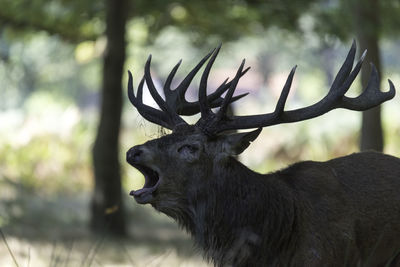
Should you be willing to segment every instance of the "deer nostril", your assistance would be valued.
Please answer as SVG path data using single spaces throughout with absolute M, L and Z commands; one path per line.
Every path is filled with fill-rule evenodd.
M 129 149 L 127 153 L 127 161 L 130 162 L 134 162 L 138 160 L 143 152 L 144 151 L 139 148 L 135 147 L 134 147 L 130 149 Z

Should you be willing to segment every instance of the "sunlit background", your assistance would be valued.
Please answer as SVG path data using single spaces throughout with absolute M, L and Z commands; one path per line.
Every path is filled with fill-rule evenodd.
M 193 5 L 176 1 L 154 1 L 154 8 L 144 1 L 132 1 L 133 8 L 126 25 L 126 56 L 123 80 L 123 108 L 120 141 L 120 157 L 126 221 L 128 230 L 124 239 L 91 233 L 89 229 L 90 203 L 94 182 L 91 152 L 96 135 L 101 97 L 103 58 L 107 48 L 105 12 L 105 4 L 77 1 L 48 1 L 0 0 L 0 138 L 0 224 L 2 237 L 0 241 L 0 266 L 56 266 L 208 266 L 188 236 L 170 219 L 147 206 L 140 206 L 128 195 L 130 190 L 140 188 L 144 181 L 141 174 L 125 163 L 125 153 L 131 146 L 159 136 L 162 132 L 158 127 L 144 120 L 130 104 L 126 95 L 127 69 L 132 71 L 136 88 L 143 74 L 143 68 L 148 55 L 152 54 L 152 74 L 160 90 L 167 74 L 179 60 L 184 59 L 175 79 L 176 85 L 203 56 L 221 43 L 222 48 L 209 78 L 209 88 L 215 88 L 227 77 L 233 77 L 243 57 L 251 69 L 240 81 L 236 94 L 250 92 L 248 96 L 233 105 L 235 114 L 258 114 L 272 111 L 291 68 L 297 64 L 296 74 L 286 108 L 291 109 L 313 104 L 324 96 L 357 34 L 342 21 L 329 29 L 328 18 L 320 14 L 339 12 L 343 0 L 293 1 L 293 11 L 279 1 L 268 1 L 263 5 L 255 1 L 216 1 L 215 6 L 207 1 L 193 1 Z M 361 113 L 343 110 L 337 110 L 310 121 L 265 128 L 260 136 L 239 159 L 253 170 L 263 172 L 273 171 L 300 160 L 325 160 L 359 151 L 359 132 L 361 125 Z M 391 79 L 396 87 L 400 87 L 400 41 L 398 31 L 391 28 L 390 17 L 383 17 L 384 26 L 379 41 L 382 70 L 382 90 L 388 90 L 387 77 Z M 400 101 L 398 97 L 382 106 L 385 152 L 400 157 Z M 195 78 L 187 95 L 188 99 L 195 101 L 199 77 Z M 348 95 L 357 95 L 361 89 L 359 77 Z M 385 5 L 400 9 L 398 1 L 380 1 Z M 220 16 L 213 15 L 213 8 L 224 10 Z M 146 103 L 153 104 L 147 91 L 144 96 Z M 287 12 L 296 14 L 295 18 L 284 17 Z M 186 118 L 193 123 L 196 118 Z

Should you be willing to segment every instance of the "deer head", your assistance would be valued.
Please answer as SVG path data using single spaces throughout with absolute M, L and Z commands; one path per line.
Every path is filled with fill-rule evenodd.
M 176 218 L 188 216 L 189 210 L 183 212 L 177 210 L 177 206 L 187 206 L 188 196 L 193 187 L 197 188 L 207 184 L 208 180 L 215 179 L 216 174 L 225 164 L 228 171 L 232 156 L 238 155 L 246 149 L 252 141 L 256 139 L 263 127 L 284 123 L 296 122 L 314 118 L 337 108 L 342 108 L 359 111 L 366 110 L 378 105 L 394 97 L 395 91 L 393 84 L 389 79 L 390 90 L 382 93 L 379 89 L 379 79 L 377 71 L 372 64 L 372 70 L 368 85 L 359 96 L 352 98 L 345 96 L 350 87 L 360 70 L 365 56 L 365 51 L 353 69 L 353 64 L 356 52 L 356 46 L 354 42 L 327 95 L 313 105 L 293 110 L 285 110 L 285 105 L 291 86 L 296 67 L 292 68 L 273 112 L 264 114 L 244 116 L 227 116 L 227 108 L 229 104 L 241 98 L 246 95 L 233 96 L 239 80 L 250 68 L 244 69 L 245 60 L 243 60 L 234 78 L 230 81 L 226 80 L 212 93 L 207 96 L 207 80 L 212 66 L 218 54 L 220 47 L 214 50 L 201 60 L 198 64 L 183 80 L 175 90 L 171 89 L 171 82 L 181 62 L 176 65 L 166 79 L 164 87 L 165 101 L 160 95 L 154 85 L 150 72 L 151 55 L 146 63 L 144 76 L 135 95 L 132 84 L 132 76 L 129 71 L 128 95 L 131 102 L 142 116 L 151 122 L 172 130 L 172 133 L 131 148 L 127 153 L 127 161 L 144 174 L 145 184 L 143 188 L 129 193 L 141 204 L 150 203 L 158 209 Z M 188 102 L 185 98 L 185 94 L 190 83 L 197 72 L 208 59 L 209 60 L 201 77 L 197 102 Z M 146 82 L 150 92 L 160 109 L 156 109 L 143 103 L 142 98 L 144 82 Z M 190 125 L 179 115 L 192 115 L 201 113 L 201 117 L 194 125 Z M 227 134 L 228 130 L 247 129 L 258 128 L 252 131 L 243 133 Z M 219 108 L 217 112 L 212 111 L 215 106 Z

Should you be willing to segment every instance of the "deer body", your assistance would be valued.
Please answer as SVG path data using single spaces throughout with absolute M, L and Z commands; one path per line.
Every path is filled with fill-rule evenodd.
M 285 85 L 274 112 L 269 114 L 228 118 L 226 114 L 227 105 L 243 96 L 232 97 L 239 78 L 248 70 L 243 70 L 243 62 L 232 82 L 224 83 L 212 94 L 207 96 L 205 91 L 208 74 L 218 52 L 214 52 L 201 79 L 198 104 L 185 102 L 184 93 L 193 76 L 210 55 L 203 59 L 173 92 L 169 87 L 179 64 L 171 72 L 164 87 L 166 102 L 158 95 L 150 76 L 150 60 L 146 63 L 145 77 L 140 84 L 136 97 L 133 93 L 131 74 L 128 85 L 130 100 L 142 115 L 149 120 L 172 130 L 172 133 L 131 148 L 127 153 L 127 161 L 143 173 L 145 180 L 144 188 L 130 192 L 139 204 L 150 204 L 156 209 L 173 218 L 191 233 L 199 247 L 203 249 L 205 256 L 218 266 L 380 266 L 400 264 L 400 260 L 396 257 L 400 250 L 400 159 L 379 153 L 371 152 L 358 153 L 324 162 L 305 161 L 297 163 L 285 169 L 264 175 L 254 172 L 236 160 L 234 156 L 242 153 L 259 134 L 262 128 L 245 133 L 226 134 L 226 130 L 254 128 L 312 118 L 339 107 L 363 111 L 394 97 L 394 86 L 390 82 L 390 92 L 379 92 L 377 73 L 373 71 L 369 85 L 359 97 L 349 98 L 344 95 L 360 70 L 363 57 L 351 72 L 355 49 L 354 44 L 327 96 L 315 105 L 293 111 L 283 111 L 294 73 L 293 69 Z M 147 106 L 141 101 L 144 79 L 161 110 Z M 200 112 L 202 118 L 194 125 L 188 125 L 178 114 L 190 115 Z M 215 106 L 221 106 L 217 114 L 210 109 Z M 224 98 L 219 97 L 228 89 Z
M 192 234 L 198 246 L 204 249 L 206 256 L 218 266 L 357 266 L 378 266 L 386 263 L 400 251 L 400 159 L 375 152 L 364 152 L 323 162 L 306 161 L 297 163 L 285 169 L 272 173 L 263 175 L 252 171 L 233 158 L 213 163 L 209 162 L 201 169 L 197 166 L 191 166 L 194 172 L 184 169 L 187 179 L 183 192 L 167 182 L 164 186 L 176 194 L 172 199 L 161 198 L 151 203 L 153 207 L 176 220 Z M 146 144 L 133 148 L 143 150 L 147 153 L 171 153 L 159 147 L 146 148 Z M 160 189 L 165 179 L 161 179 L 159 192 L 154 197 L 167 193 Z M 157 165 L 174 164 L 167 157 L 164 162 Z
M 200 229 L 207 228 L 202 234 L 191 231 L 201 245 L 211 251 L 209 253 L 214 260 L 218 258 L 218 265 L 245 266 L 347 266 L 377 266 L 385 264 L 400 250 L 400 159 L 377 153 L 359 153 L 325 162 L 301 162 L 281 171 L 265 175 L 261 175 L 246 169 L 233 159 L 222 172 L 212 177 L 205 201 L 215 199 L 208 202 L 204 218 L 196 218 L 192 220 L 201 224 Z M 212 188 L 224 188 L 220 192 Z M 393 173 L 393 169 L 397 169 L 397 173 Z M 217 246 L 223 243 L 225 247 Z M 219 242 L 212 241 L 220 238 Z

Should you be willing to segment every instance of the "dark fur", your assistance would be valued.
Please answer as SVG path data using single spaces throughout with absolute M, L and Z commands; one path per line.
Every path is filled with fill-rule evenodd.
M 372 152 L 355 154 L 325 162 L 301 162 L 281 171 L 272 174 L 262 175 L 253 172 L 233 159 L 215 169 L 212 175 L 216 177 L 202 186 L 193 185 L 188 195 L 189 205 L 180 207 L 184 213 L 192 214 L 180 223 L 187 227 L 194 237 L 199 246 L 205 250 L 206 254 L 216 265 L 253 266 L 349 266 L 384 266 L 400 249 L 400 159 Z
M 281 171 L 264 175 L 254 172 L 230 156 L 217 159 L 218 143 L 205 144 L 196 161 L 187 162 L 172 154 L 180 144 L 193 137 L 186 133 L 168 135 L 137 147 L 146 148 L 146 154 L 152 154 L 151 160 L 143 160 L 153 166 L 160 166 L 164 172 L 160 186 L 153 194 L 154 198 L 150 203 L 158 210 L 172 217 L 191 233 L 199 247 L 203 249 L 207 258 L 217 266 L 355 266 L 382 266 L 394 259 L 393 266 L 397 266 L 395 256 L 400 250 L 400 159 L 375 152 L 364 152 L 323 162 L 308 161 L 297 163 Z

